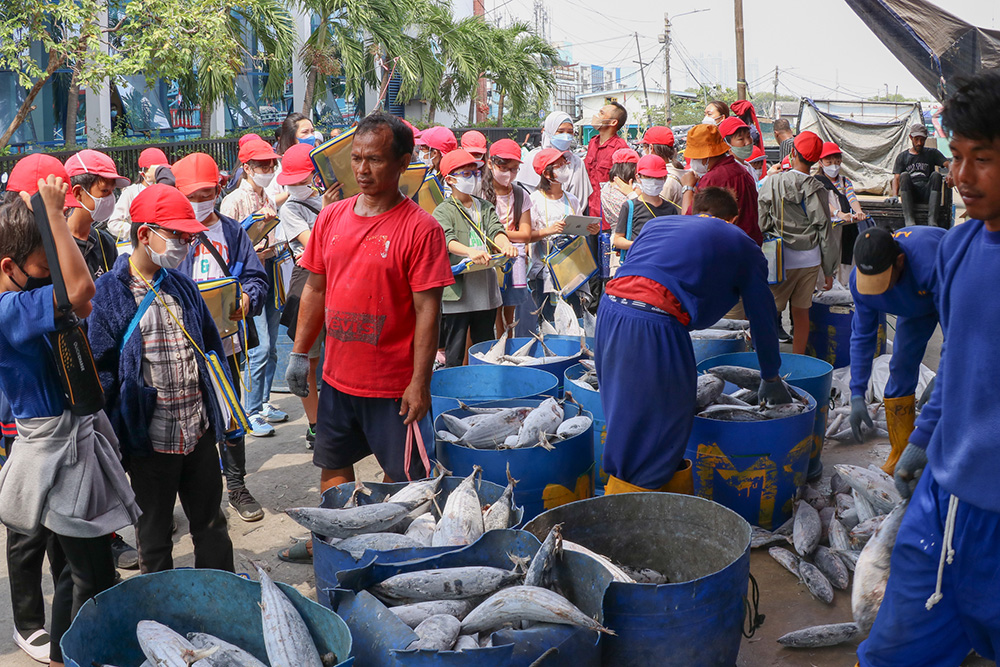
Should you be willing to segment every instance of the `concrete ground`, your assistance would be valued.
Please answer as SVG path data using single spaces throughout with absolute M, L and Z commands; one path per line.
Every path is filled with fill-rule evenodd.
M 231 534 L 236 551 L 236 569 L 241 572 L 251 571 L 250 559 L 267 562 L 274 579 L 291 584 L 308 597 L 314 597 L 314 580 L 312 567 L 283 563 L 276 558 L 277 551 L 290 545 L 290 537 L 304 535 L 305 531 L 282 513 L 288 507 L 318 504 L 318 471 L 311 465 L 311 453 L 305 449 L 303 435 L 306 427 L 299 400 L 288 394 L 272 395 L 274 404 L 292 415 L 294 421 L 277 425 L 274 438 L 248 440 L 248 486 L 265 509 L 265 519 L 255 523 L 244 523 L 227 507 Z M 837 591 L 833 605 L 828 606 L 813 599 L 801 584 L 768 556 L 765 550 L 757 550 L 751 555 L 751 570 L 760 585 L 760 612 L 766 615 L 766 620 L 753 639 L 743 641 L 737 667 L 793 666 L 849 667 L 855 664 L 857 642 L 829 648 L 812 650 L 794 650 L 781 647 L 775 640 L 784 633 L 811 625 L 851 621 L 850 591 Z M 29 667 L 36 664 L 15 646 L 12 639 L 13 628 L 5 559 L 0 558 L 0 667 Z M 863 445 L 827 443 L 823 456 L 828 476 L 835 462 L 859 464 L 882 463 L 888 451 L 887 441 L 874 441 Z M 193 566 L 192 542 L 186 532 L 187 522 L 179 506 L 174 510 L 179 529 L 175 537 L 174 557 L 176 566 Z M 370 458 L 358 464 L 358 476 L 365 481 L 380 479 L 381 473 L 374 459 Z M 928 366 L 936 369 L 940 347 L 940 335 L 936 335 L 925 359 Z M 996 663 L 971 657 L 964 665 L 980 667 Z M 51 602 L 52 586 L 46 574 L 45 591 L 47 603 Z M 122 533 L 134 545 L 134 535 L 130 529 Z M 134 576 L 136 571 L 122 571 L 124 577 Z M 820 484 L 828 489 L 828 477 Z

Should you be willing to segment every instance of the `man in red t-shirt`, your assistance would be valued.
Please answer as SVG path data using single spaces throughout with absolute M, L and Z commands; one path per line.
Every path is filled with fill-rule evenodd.
M 627 122 L 627 110 L 619 103 L 613 102 L 602 107 L 592 120 L 592 124 L 598 131 L 598 135 L 591 139 L 584 162 L 592 187 L 592 191 L 588 201 L 590 216 L 602 217 L 602 229 L 606 230 L 617 220 L 612 211 L 613 219 L 609 221 L 603 220 L 601 205 L 601 184 L 610 180 L 609 175 L 615 151 L 622 148 L 628 148 L 628 143 L 617 134 Z
M 311 272 L 301 297 L 296 336 L 287 371 L 288 387 L 300 397 L 308 392 L 308 352 L 325 324 L 326 346 L 313 464 L 321 468 L 321 491 L 354 479 L 353 464 L 374 452 L 389 482 L 426 477 L 420 456 L 414 453 L 408 472 L 404 464 L 404 444 L 411 424 L 419 428 L 426 444 L 434 443 L 429 414 L 431 372 L 438 341 L 438 320 L 443 288 L 454 282 L 441 226 L 426 212 L 399 192 L 399 179 L 409 165 L 414 143 L 412 131 L 394 116 L 377 112 L 362 120 L 355 132 L 350 162 L 362 194 L 326 207 L 317 220 L 300 264 Z

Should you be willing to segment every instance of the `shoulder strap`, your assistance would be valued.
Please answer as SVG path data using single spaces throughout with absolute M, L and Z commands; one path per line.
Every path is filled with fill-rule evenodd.
M 229 267 L 219 252 L 208 238 L 205 232 L 201 232 L 197 236 L 199 240 L 209 251 L 226 276 L 227 277 L 232 277 Z
M 479 227 L 465 209 L 465 207 L 452 197 L 451 200 L 453 204 L 466 220 L 470 226 L 483 241 L 485 245 L 492 246 L 495 250 L 499 250 L 499 249 L 495 242 L 488 238 L 484 231 Z
M 629 210 L 626 233 L 626 240 L 632 240 L 633 225 L 635 208 L 634 205 L 634 199 L 629 198 L 631 199 L 627 199 Z
M 322 210 L 313 206 L 309 202 L 295 199 L 297 200 L 290 200 L 285 204 L 291 203 L 295 203 L 305 207 L 314 213 L 318 216 Z
M 513 182 L 513 204 L 512 219 L 516 224 L 520 219 L 526 192 L 519 182 Z
M 40 193 L 36 192 L 31 199 L 35 222 L 42 240 L 42 243 L 49 267 L 53 286 L 56 305 L 58 311 L 57 320 L 67 316 L 72 312 L 73 306 L 69 299 L 63 275 L 59 264 L 58 253 L 52 233 L 45 205 Z
M 137 311 L 130 322 L 122 339 L 119 350 L 121 355 L 126 344 L 140 323 L 141 319 L 156 297 L 156 291 L 160 286 L 167 271 L 161 268 L 151 287 L 147 292 L 142 301 L 139 303 Z

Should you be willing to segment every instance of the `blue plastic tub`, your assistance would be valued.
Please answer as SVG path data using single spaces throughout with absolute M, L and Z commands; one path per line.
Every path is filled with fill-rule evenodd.
M 830 364 L 835 368 L 847 367 L 851 364 L 850 349 L 850 342 L 854 310 L 854 306 L 831 306 L 814 302 L 809 310 L 810 328 L 807 344 L 807 353 Z M 879 314 L 879 322 L 875 357 L 884 354 L 886 343 L 886 316 L 884 312 Z
M 336 587 L 336 575 L 339 571 L 354 569 L 377 560 L 381 562 L 399 562 L 429 557 L 453 551 L 458 547 L 429 547 L 383 551 L 367 551 L 360 560 L 355 560 L 351 554 L 327 543 L 313 535 L 313 560 L 318 601 L 325 606 L 329 606 L 329 596 L 322 594 L 322 590 Z M 359 495 L 359 504 L 382 502 L 386 497 L 405 487 L 407 483 L 365 483 L 371 491 L 371 496 Z M 321 507 L 330 508 L 344 507 L 355 487 L 354 483 L 347 483 L 327 490 L 323 495 Z M 461 477 L 447 477 L 442 483 L 436 506 L 432 503 L 431 511 L 436 518 L 440 518 L 438 507 L 443 508 L 449 496 L 462 481 Z M 482 505 L 492 504 L 502 495 L 504 488 L 489 481 L 479 480 L 477 491 Z M 515 507 L 513 514 L 511 528 L 520 526 L 523 518 L 523 508 Z
M 809 393 L 817 402 L 809 469 L 807 475 L 807 480 L 814 480 L 820 477 L 823 469 L 821 456 L 826 430 L 831 396 L 833 367 L 825 361 L 808 356 L 782 353 L 779 373 L 788 383 Z M 715 366 L 730 365 L 759 369 L 757 354 L 749 352 L 717 356 L 698 364 L 697 368 L 699 372 Z
M 555 444 L 555 450 L 548 451 L 540 447 L 503 450 L 479 450 L 436 439 L 436 451 L 439 462 L 456 476 L 464 477 L 471 473 L 476 464 L 483 469 L 483 479 L 505 487 L 507 481 L 506 472 L 509 465 L 511 475 L 519 482 L 514 491 L 515 502 L 524 508 L 524 517 L 527 521 L 547 509 L 592 496 L 594 489 L 594 442 L 592 428 L 583 433 Z M 485 402 L 478 407 L 537 407 L 543 401 L 536 399 Z M 473 413 L 460 409 L 446 411 L 460 419 Z M 439 415 L 435 423 L 435 430 L 446 430 Z M 575 407 L 568 404 L 564 407 L 571 411 Z M 593 417 L 589 412 L 584 411 L 585 415 Z
M 602 664 L 626 667 L 733 667 L 739 652 L 749 574 L 750 525 L 734 512 L 714 502 L 695 497 L 668 493 L 631 493 L 606 496 L 578 502 L 545 512 L 524 527 L 537 537 L 546 535 L 552 526 L 562 522 L 563 537 L 630 567 L 650 567 L 666 575 L 672 583 L 661 585 L 610 582 L 603 596 L 603 624 L 617 634 L 601 637 Z
M 459 400 L 470 405 L 486 401 L 512 399 L 542 398 L 548 396 L 558 396 L 561 381 L 549 372 L 531 367 L 504 366 L 484 364 L 439 369 L 433 373 L 430 388 L 432 400 L 432 418 L 445 411 L 459 407 Z
M 567 369 L 564 374 L 564 390 L 570 391 L 574 399 L 578 401 L 584 408 L 594 416 L 593 432 L 594 438 L 595 473 L 595 495 L 603 495 L 604 487 L 608 480 L 608 474 L 604 471 L 602 463 L 603 459 L 604 445 L 607 433 L 606 423 L 599 392 L 592 389 L 588 386 L 582 386 L 571 381 L 580 378 L 587 370 L 583 365 L 577 364 Z
M 715 356 L 732 353 L 744 352 L 750 349 L 748 343 L 745 338 L 741 337 L 733 339 L 706 339 L 692 338 L 692 344 L 694 351 L 696 364 Z
M 206 632 L 241 647 L 266 663 L 267 658 L 262 631 L 259 583 L 227 572 L 204 569 L 179 569 L 129 578 L 85 603 L 62 639 L 61 645 L 66 664 L 71 667 L 90 667 L 95 664 L 138 665 L 145 660 L 136 637 L 136 626 L 140 620 L 155 620 L 184 635 L 190 632 Z M 332 651 L 343 666 L 353 664 L 351 635 L 347 624 L 334 612 L 304 597 L 290 586 L 279 582 L 279 586 L 302 616 L 321 655 Z
M 566 356 L 570 358 L 558 362 L 540 363 L 530 367 L 536 369 L 546 371 L 556 377 L 561 393 L 564 370 L 578 362 L 581 355 L 581 350 L 579 338 L 571 338 L 550 336 L 545 338 L 546 345 L 556 356 Z M 530 342 L 534 343 L 529 349 L 530 356 L 542 357 L 544 352 L 540 344 L 531 338 L 513 338 L 506 341 L 506 353 L 510 354 Z M 472 356 L 472 352 L 486 353 L 497 341 L 486 341 L 472 346 L 469 352 L 469 366 L 486 365 L 483 361 Z

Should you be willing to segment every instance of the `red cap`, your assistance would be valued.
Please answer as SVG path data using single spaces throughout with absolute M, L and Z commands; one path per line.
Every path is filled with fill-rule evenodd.
M 805 131 L 798 134 L 794 140 L 794 147 L 806 161 L 813 163 L 819 160 L 823 147 L 823 142 L 816 134 L 810 131 Z
M 464 133 L 461 137 L 461 148 L 472 154 L 481 158 L 486 153 L 487 147 L 487 138 L 480 132 L 475 130 L 471 130 Z
M 660 145 L 673 146 L 675 143 L 675 138 L 673 132 L 669 127 L 661 126 L 652 126 L 644 134 L 641 143 L 652 145 Z
M 191 204 L 178 189 L 164 184 L 155 184 L 146 188 L 135 197 L 129 209 L 132 222 L 152 224 L 165 229 L 193 234 L 203 232 L 208 229 L 196 219 Z
M 115 187 L 122 188 L 130 185 L 130 180 L 119 175 L 112 159 L 107 155 L 91 149 L 85 149 L 68 158 L 65 165 L 66 171 L 70 177 L 85 174 L 94 174 L 102 178 L 115 181 Z
M 263 140 L 258 134 L 254 133 L 249 133 L 240 137 L 238 141 L 238 147 L 241 148 L 248 142 L 252 140 Z
M 735 116 L 729 116 L 721 121 L 719 125 L 719 131 L 723 138 L 727 138 L 731 136 L 741 129 L 748 129 L 747 124 L 739 118 Z
M 63 164 L 56 158 L 50 155 L 39 153 L 35 153 L 20 159 L 14 166 L 8 176 L 6 187 L 7 191 L 16 192 L 25 192 L 33 196 L 38 190 L 38 181 L 52 175 L 62 178 L 68 186 L 70 179 Z M 78 208 L 82 206 L 68 189 L 65 198 L 65 208 Z
M 754 144 L 753 149 L 750 156 L 746 162 L 753 162 L 759 159 L 766 157 L 765 151 L 758 145 Z
M 637 164 L 639 161 L 640 156 L 635 150 L 628 148 L 619 148 L 612 155 L 612 164 L 627 163 Z
M 238 154 L 238 160 L 241 164 L 245 164 L 251 160 L 260 161 L 277 160 L 279 156 L 267 142 L 261 139 L 255 139 L 245 142 L 241 142 Z
M 791 169 L 790 159 L 787 155 L 780 163 L 780 166 L 783 172 Z
M 431 148 L 439 150 L 442 154 L 446 154 L 454 150 L 458 147 L 458 143 L 453 132 L 448 128 L 441 126 L 436 126 L 424 130 L 421 134 L 421 143 Z
M 186 196 L 191 194 L 201 189 L 210 187 L 214 188 L 219 186 L 220 178 L 218 166 L 210 155 L 203 153 L 192 153 L 177 161 L 172 167 L 175 178 L 177 189 Z
M 842 154 L 842 151 L 836 143 L 832 142 L 824 142 L 822 146 L 822 150 L 819 157 L 820 159 L 828 157 L 834 155 L 838 155 Z
M 644 156 L 638 161 L 636 171 L 638 175 L 656 178 L 665 178 L 667 175 L 667 167 L 665 161 L 659 156 L 654 154 L 650 154 Z
M 169 165 L 169 162 L 164 152 L 158 148 L 147 148 L 140 153 L 138 163 L 139 169 L 146 169 L 151 166 L 158 165 Z
M 491 157 L 511 160 L 522 161 L 522 154 L 520 146 L 513 140 L 505 138 L 493 143 L 489 150 Z
M 557 161 L 564 156 L 564 152 L 553 148 L 545 148 L 538 152 L 534 157 L 532 165 L 536 173 L 540 175 L 544 172 L 546 168 Z
M 315 166 L 310 156 L 313 147 L 308 144 L 296 144 L 288 149 L 283 155 L 280 174 L 276 178 L 278 185 L 287 185 L 299 183 L 312 176 L 315 171 Z
M 401 122 L 410 129 L 413 135 L 415 144 L 418 143 L 417 140 L 420 135 L 420 131 L 410 123 L 404 119 L 400 118 Z
M 478 159 L 466 150 L 461 149 L 457 149 L 450 152 L 442 158 L 439 168 L 442 176 L 447 176 L 455 170 L 466 165 L 474 165 L 478 167 L 482 166 L 482 161 Z

